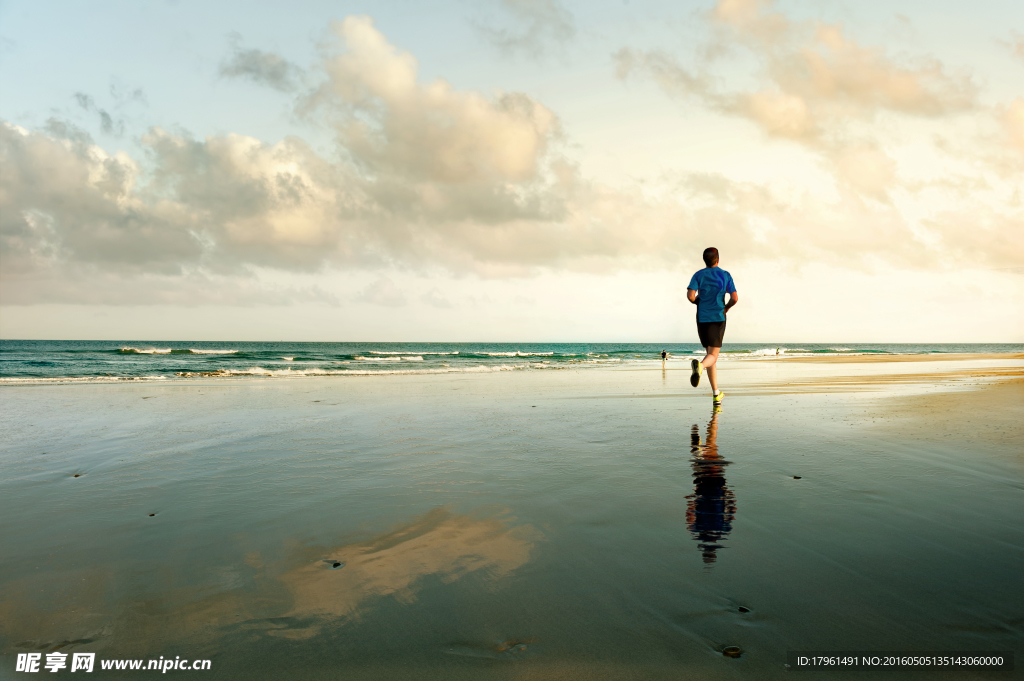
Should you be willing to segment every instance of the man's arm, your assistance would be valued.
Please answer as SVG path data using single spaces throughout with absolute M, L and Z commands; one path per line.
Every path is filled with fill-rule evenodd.
M 723 311 L 727 313 L 730 308 L 734 306 L 738 303 L 738 292 L 733 292 L 729 293 L 730 299 L 726 304 Z
M 698 291 L 690 288 L 687 288 L 687 298 L 692 304 L 697 304 L 697 299 Z

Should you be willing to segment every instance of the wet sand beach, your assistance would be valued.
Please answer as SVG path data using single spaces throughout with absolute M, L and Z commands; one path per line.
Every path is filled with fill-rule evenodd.
M 964 355 L 925 359 L 844 357 L 721 362 L 725 404 L 715 412 L 706 385 L 693 390 L 684 361 L 606 368 L 477 374 L 187 380 L 120 384 L 5 386 L 0 390 L 1 460 L 5 474 L 0 481 L 0 678 L 16 678 L 14 657 L 23 652 L 95 652 L 98 659 L 178 657 L 212 659 L 209 679 L 784 679 L 789 650 L 884 651 L 1016 650 L 1024 638 L 1024 456 L 1024 355 Z M 1002 678 L 997 673 L 931 670 L 869 673 L 872 678 Z M 145 679 L 154 672 L 96 671 L 98 675 Z M 842 672 L 800 672 L 808 678 L 849 678 Z

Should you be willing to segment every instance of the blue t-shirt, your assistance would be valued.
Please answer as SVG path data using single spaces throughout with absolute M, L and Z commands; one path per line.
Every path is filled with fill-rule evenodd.
M 688 288 L 698 291 L 699 298 L 697 316 L 697 322 L 720 322 L 725 321 L 725 293 L 736 293 L 734 281 L 728 272 L 717 267 L 709 267 L 698 271 L 692 277 Z

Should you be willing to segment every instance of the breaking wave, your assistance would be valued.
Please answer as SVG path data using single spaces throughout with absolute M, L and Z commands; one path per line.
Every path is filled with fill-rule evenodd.
M 486 356 L 497 357 L 517 357 L 540 356 L 553 356 L 555 352 L 523 352 L 516 350 L 518 351 L 506 352 L 492 352 L 472 353 Z
M 460 354 L 459 351 L 447 352 L 408 352 L 386 351 L 369 351 L 368 354 L 383 355 L 426 355 L 437 356 L 456 355 Z
M 490 366 L 479 365 L 466 367 L 454 367 L 431 369 L 385 370 L 351 369 L 303 369 L 299 370 L 285 369 L 266 369 L 262 367 L 254 367 L 247 369 L 226 369 L 203 372 L 177 372 L 177 376 L 188 378 L 205 377 L 243 377 L 248 376 L 271 377 L 335 376 L 358 376 L 416 374 L 482 373 L 521 370 L 531 368 L 527 365 L 500 365 Z

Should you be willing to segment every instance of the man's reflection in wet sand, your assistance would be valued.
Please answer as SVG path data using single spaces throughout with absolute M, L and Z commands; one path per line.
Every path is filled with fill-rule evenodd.
M 736 510 L 735 494 L 725 485 L 724 468 L 731 463 L 723 459 L 718 450 L 717 441 L 718 421 L 722 406 L 715 406 L 707 427 L 706 441 L 702 445 L 698 425 L 694 424 L 691 435 L 691 448 L 694 485 L 694 493 L 688 496 L 687 516 L 687 527 L 699 545 L 704 563 L 710 565 L 716 561 L 716 552 L 731 530 Z

